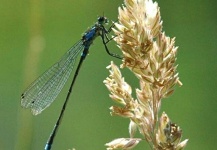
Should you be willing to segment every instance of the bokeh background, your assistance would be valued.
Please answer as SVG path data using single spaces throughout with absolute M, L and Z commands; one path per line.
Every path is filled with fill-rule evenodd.
M 43 149 L 61 109 L 66 94 L 69 86 L 69 81 L 55 102 L 39 116 L 32 116 L 29 110 L 25 110 L 20 107 L 20 95 L 33 80 L 47 69 L 63 55 L 71 45 L 81 38 L 82 33 L 96 21 L 96 18 L 104 13 L 107 17 L 113 20 L 117 20 L 117 8 L 124 2 L 121 0 L 94 0 L 90 1 L 84 0 L 65 0 L 61 1 L 41 0 L 22 0 L 18 1 L 8 0 L 0 0 L 0 117 L 0 150 L 36 150 Z M 177 87 L 175 93 L 170 97 L 163 101 L 161 111 L 165 111 L 173 121 L 179 124 L 183 131 L 183 139 L 190 139 L 186 149 L 189 150 L 211 150 L 216 149 L 217 145 L 216 140 L 217 123 L 216 110 L 217 102 L 216 90 L 217 88 L 216 83 L 217 67 L 216 63 L 217 51 L 216 37 L 217 33 L 217 13 L 216 11 L 217 1 L 210 0 L 206 1 L 202 0 L 193 1 L 181 0 L 159 0 L 159 4 L 163 21 L 163 30 L 171 37 L 176 37 L 176 45 L 179 46 L 178 58 L 177 62 L 179 65 L 178 69 L 183 86 L 181 88 Z M 65 150 L 70 148 L 94 150 L 106 149 L 104 144 L 115 138 L 122 137 L 128 137 L 128 120 L 117 117 L 111 117 L 109 113 L 109 108 L 113 103 L 108 96 L 109 93 L 102 82 L 109 74 L 105 67 L 113 60 L 118 65 L 122 61 L 109 57 L 105 52 L 103 46 L 99 37 L 94 43 L 90 50 L 90 54 L 84 62 L 75 86 L 61 126 L 59 130 L 53 145 L 53 150 Z M 123 73 L 127 81 L 132 85 L 134 89 L 138 86 L 137 79 L 131 75 L 127 69 L 123 69 Z M 140 150 L 145 149 L 149 149 L 146 142 L 143 142 L 134 149 Z M 109 45 L 111 51 L 120 53 L 114 42 Z

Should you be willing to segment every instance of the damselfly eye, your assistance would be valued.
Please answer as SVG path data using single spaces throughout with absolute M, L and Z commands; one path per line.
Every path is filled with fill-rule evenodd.
M 108 23 L 108 19 L 105 17 L 99 17 L 98 20 L 99 25 L 100 24 L 104 24 Z
M 99 17 L 98 20 L 100 22 L 102 22 L 104 19 L 104 17 Z

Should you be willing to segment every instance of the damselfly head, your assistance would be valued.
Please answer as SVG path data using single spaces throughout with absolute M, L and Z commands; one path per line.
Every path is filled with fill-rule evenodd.
M 100 17 L 98 17 L 98 24 L 104 25 L 102 24 L 107 24 L 109 21 L 106 17 L 102 16 Z

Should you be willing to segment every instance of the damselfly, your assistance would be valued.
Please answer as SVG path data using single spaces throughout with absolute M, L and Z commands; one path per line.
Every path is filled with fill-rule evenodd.
M 78 74 L 83 61 L 88 53 L 90 47 L 96 37 L 100 36 L 105 47 L 107 53 L 113 57 L 121 59 L 119 55 L 111 53 L 106 45 L 110 40 L 107 35 L 111 31 L 112 25 L 108 30 L 103 26 L 108 23 L 107 17 L 99 17 L 97 21 L 90 29 L 85 32 L 80 40 L 66 52 L 61 59 L 45 72 L 28 87 L 21 96 L 21 106 L 25 108 L 30 108 L 33 115 L 37 115 L 41 113 L 45 109 L 53 102 L 60 92 L 68 79 L 73 69 L 77 56 L 81 53 L 80 60 L 77 67 L 71 84 L 64 103 L 62 107 L 61 112 L 50 136 L 45 147 L 45 150 L 50 150 L 55 136 L 58 128 L 60 124 L 62 118 L 73 87 L 75 81 Z

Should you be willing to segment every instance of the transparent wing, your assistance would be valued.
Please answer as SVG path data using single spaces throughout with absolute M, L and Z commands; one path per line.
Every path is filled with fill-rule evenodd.
M 39 114 L 53 102 L 60 92 L 68 79 L 73 69 L 74 64 L 78 54 L 82 52 L 84 45 L 83 47 L 82 41 L 79 41 L 66 52 L 61 59 L 45 72 L 28 87 L 22 95 L 21 98 L 21 106 L 25 108 L 30 108 L 33 115 L 35 115 Z

